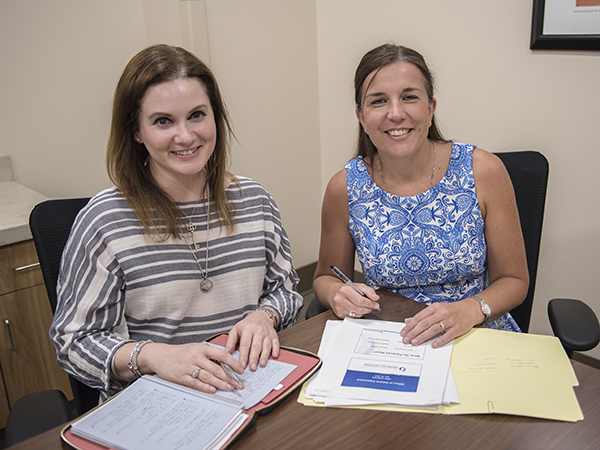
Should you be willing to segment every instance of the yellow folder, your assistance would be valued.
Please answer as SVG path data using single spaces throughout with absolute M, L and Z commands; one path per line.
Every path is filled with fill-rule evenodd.
M 481 328 L 477 328 L 455 340 L 451 362 L 452 370 L 460 397 L 461 403 L 444 406 L 434 410 L 382 405 L 359 406 L 368 409 L 445 414 L 483 414 L 494 413 L 516 415 L 575 422 L 584 418 L 573 388 L 579 385 L 571 364 L 558 339 L 552 336 L 518 333 Z M 311 406 L 324 406 L 305 397 L 306 384 L 300 393 L 299 402 Z

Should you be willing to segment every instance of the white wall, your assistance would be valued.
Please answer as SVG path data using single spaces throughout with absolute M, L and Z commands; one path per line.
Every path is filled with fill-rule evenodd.
M 529 51 L 531 0 L 454 0 L 269 0 L 105 0 L 98 2 L 75 0 L 0 0 L 0 152 L 10 155 L 17 181 L 50 197 L 91 195 L 108 185 L 103 163 L 113 88 L 128 58 L 147 45 L 160 41 L 185 46 L 211 62 L 231 111 L 239 143 L 234 148 L 234 172 L 258 179 L 278 201 L 291 241 L 296 267 L 317 260 L 321 195 L 329 178 L 351 156 L 356 126 L 352 100 L 352 74 L 362 54 L 387 40 L 411 46 L 423 53 L 438 77 L 438 117 L 447 137 L 477 144 L 490 151 L 533 149 L 543 152 L 550 160 L 550 182 L 531 332 L 550 334 L 545 305 L 551 297 L 577 297 L 588 301 L 600 316 L 600 302 L 595 287 L 600 225 L 597 195 L 600 191 L 600 150 L 595 131 L 600 113 L 600 52 Z M 600 358 L 600 347 L 589 354 Z

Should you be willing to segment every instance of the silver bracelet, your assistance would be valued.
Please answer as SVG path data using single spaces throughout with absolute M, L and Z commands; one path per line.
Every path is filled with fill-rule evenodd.
M 265 307 L 259 307 L 254 311 L 264 311 L 274 322 L 273 326 L 277 331 L 278 325 L 278 318 L 276 313 L 270 309 Z
M 123 382 L 127 382 L 127 380 L 123 379 L 118 373 L 115 366 L 116 358 L 114 354 L 110 365 L 110 367 L 111 373 L 117 381 Z
M 138 362 L 138 356 L 143 346 L 147 344 L 153 342 L 150 340 L 144 340 L 146 341 L 141 341 L 136 344 L 130 356 L 130 360 L 129 361 L 128 366 L 132 373 L 138 378 L 142 377 L 142 373 L 139 371 Z

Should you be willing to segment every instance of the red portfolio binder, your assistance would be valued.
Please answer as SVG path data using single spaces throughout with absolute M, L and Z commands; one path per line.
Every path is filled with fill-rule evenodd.
M 255 421 L 256 417 L 270 412 L 315 372 L 317 371 L 321 364 L 320 358 L 315 354 L 302 350 L 285 347 L 281 347 L 280 353 L 277 360 L 295 365 L 295 369 L 286 377 L 280 383 L 277 390 L 274 389 L 257 404 L 245 411 L 242 418 L 243 422 L 239 424 L 227 442 L 221 448 L 227 447 L 245 432 Z M 84 450 L 108 450 L 112 448 L 81 436 L 74 433 L 70 424 L 62 430 L 61 436 L 64 442 L 73 448 Z M 221 346 L 225 346 L 228 334 L 219 334 L 207 341 Z M 124 395 L 131 386 L 87 413 L 82 418 L 92 414 L 118 396 Z M 202 398 L 203 394 L 185 387 L 173 385 L 177 387 L 192 391 Z M 172 385 L 172 383 L 161 380 L 161 383 Z

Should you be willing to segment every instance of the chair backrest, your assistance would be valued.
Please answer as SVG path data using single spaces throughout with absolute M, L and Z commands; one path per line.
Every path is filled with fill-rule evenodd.
M 543 221 L 549 169 L 548 161 L 541 153 L 534 151 L 517 151 L 519 152 L 496 153 L 505 165 L 509 174 L 514 188 L 525 246 L 530 281 L 527 295 L 522 304 L 509 311 L 523 332 L 528 332 L 530 321 L 536 280 Z
M 67 241 L 74 221 L 78 213 L 88 202 L 90 198 L 75 198 L 73 199 L 62 199 L 45 201 L 35 206 L 30 215 L 29 221 L 45 284 L 53 314 L 56 310 L 57 298 L 56 290 L 62 254 Z
M 57 300 L 57 284 L 62 254 L 74 221 L 78 213 L 88 202 L 90 198 L 75 198 L 71 199 L 61 199 L 45 201 L 35 206 L 30 215 L 29 222 L 41 269 L 53 314 L 56 310 Z M 79 415 L 98 405 L 99 392 L 69 376 L 70 383 L 72 388 L 76 408 Z

